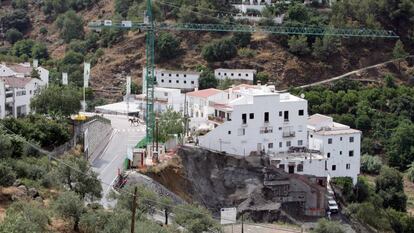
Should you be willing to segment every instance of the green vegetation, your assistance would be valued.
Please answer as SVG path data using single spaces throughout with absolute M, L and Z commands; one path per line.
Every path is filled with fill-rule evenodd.
M 377 156 L 373 156 L 366 154 L 361 157 L 361 170 L 363 173 L 372 174 L 379 174 L 380 171 L 382 166 L 382 162 L 380 158 Z
M 166 32 L 161 32 L 158 36 L 158 38 L 156 42 L 156 54 L 158 59 L 161 60 L 167 60 L 175 58 L 180 54 L 181 50 L 180 46 L 180 42 L 173 34 Z
M 307 37 L 305 36 L 293 36 L 288 40 L 289 50 L 290 52 L 297 55 L 306 55 L 310 53 L 310 50 L 308 46 Z
M 54 204 L 54 209 L 57 214 L 57 215 L 70 220 L 74 222 L 74 227 L 73 228 L 77 233 L 79 230 L 79 224 L 80 218 L 84 211 L 84 205 L 83 201 L 77 194 L 73 192 L 68 191 L 61 194 L 60 194 L 56 201 L 52 204 Z
M 315 229 L 311 232 L 316 233 L 346 233 L 339 222 L 332 221 L 329 221 L 325 219 L 320 219 L 322 220 L 319 220 L 317 225 Z
M 182 113 L 173 111 L 172 109 L 168 109 L 168 110 L 162 113 L 161 114 L 159 120 L 159 140 L 163 142 L 167 141 L 171 136 L 172 138 L 175 134 L 179 137 L 181 137 L 184 132 L 184 123 L 185 121 L 182 115 Z
M 72 11 L 68 11 L 64 14 L 59 16 L 56 21 L 56 25 L 59 29 L 61 38 L 67 43 L 68 43 L 73 39 L 82 39 L 84 35 L 83 25 L 83 21 L 81 17 L 77 16 L 75 11 L 70 10 Z
M 209 43 L 203 47 L 202 54 L 203 57 L 206 61 L 211 62 L 230 60 L 231 59 L 237 55 L 237 49 L 234 43 L 231 39 L 223 39 L 221 40 L 217 40 L 210 43 Z
M 77 112 L 80 110 L 81 106 L 80 107 L 81 94 L 79 90 L 71 86 L 60 86 L 52 85 L 47 88 L 43 90 L 32 99 L 31 103 L 31 107 L 38 113 L 42 114 L 57 115 L 61 115 L 68 116 Z
M 22 39 L 23 38 L 23 34 L 19 31 L 16 29 L 12 28 L 8 30 L 7 29 L 6 35 L 5 33 L 6 39 L 9 43 L 13 44 L 18 41 Z
M 207 69 L 206 69 L 202 71 L 202 72 L 199 79 L 199 88 L 201 89 L 216 88 L 219 83 L 219 81 L 215 78 L 214 74 L 211 70 Z
M 23 39 L 25 40 L 20 40 L 14 43 L 14 44 L 9 53 L 12 56 L 18 57 L 24 60 L 27 60 L 31 58 L 38 59 L 46 59 L 49 57 L 47 49 L 45 45 L 41 43 L 35 42 L 33 40 L 27 39 Z

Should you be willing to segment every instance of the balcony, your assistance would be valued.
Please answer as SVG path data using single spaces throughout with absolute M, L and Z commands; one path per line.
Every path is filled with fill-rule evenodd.
M 266 134 L 273 133 L 273 127 L 261 127 L 260 130 L 260 134 Z
M 282 135 L 284 138 L 295 137 L 295 131 L 287 131 L 283 132 L 283 135 Z
M 208 116 L 208 120 L 209 120 L 215 123 L 220 124 L 224 123 L 225 119 L 220 117 L 216 117 L 212 115 L 210 115 Z

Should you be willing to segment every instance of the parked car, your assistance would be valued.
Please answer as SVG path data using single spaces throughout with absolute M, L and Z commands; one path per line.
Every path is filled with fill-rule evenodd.
M 337 213 L 339 212 L 339 208 L 338 205 L 335 200 L 329 200 L 328 203 L 328 210 L 332 213 Z

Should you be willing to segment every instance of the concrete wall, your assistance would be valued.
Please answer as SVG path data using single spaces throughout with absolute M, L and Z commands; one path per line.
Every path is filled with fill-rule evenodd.
M 220 80 L 223 80 L 227 78 L 233 80 L 246 80 L 252 82 L 253 82 L 255 74 L 256 74 L 256 70 L 228 69 L 216 69 L 215 72 L 215 77 Z
M 92 120 L 83 124 L 81 128 L 81 132 L 83 135 L 85 145 L 84 146 L 86 156 L 89 161 L 93 161 L 99 153 L 101 153 L 109 141 L 111 135 L 113 130 L 109 120 L 108 121 L 98 118 Z

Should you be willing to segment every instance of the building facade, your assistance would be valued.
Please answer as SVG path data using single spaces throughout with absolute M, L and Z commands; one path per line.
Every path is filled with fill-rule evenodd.
M 0 82 L 0 119 L 3 119 L 5 116 L 5 108 L 6 100 L 5 85 L 3 81 L 1 79 Z
M 197 89 L 199 85 L 199 81 L 200 73 L 192 71 L 176 71 L 161 69 L 155 69 L 154 72 L 156 82 L 155 86 L 160 87 L 167 88 L 171 88 L 178 89 L 186 91 L 191 91 Z M 144 67 L 143 72 L 143 92 L 141 93 L 146 93 L 145 85 L 146 81 L 145 74 L 146 76 L 146 70 Z
M 213 110 L 210 116 L 217 123 L 217 127 L 204 136 L 199 138 L 201 146 L 212 150 L 223 151 L 232 154 L 247 156 L 253 154 L 275 153 L 288 151 L 290 147 L 298 147 L 305 146 L 307 141 L 307 130 L 306 126 L 307 118 L 307 101 L 287 93 L 276 93 L 273 88 L 267 86 L 263 86 L 259 89 L 246 89 L 242 88 L 231 95 L 238 97 L 230 100 L 227 104 L 213 106 Z
M 0 77 L 9 77 L 24 78 L 31 77 L 31 76 L 33 69 L 36 69 L 39 75 L 39 79 L 47 86 L 49 83 L 49 71 L 46 69 L 40 66 L 38 66 L 38 61 L 34 59 L 33 66 L 29 63 L 9 64 L 4 63 L 0 64 Z
M 311 116 L 308 121 L 309 139 L 309 149 L 321 151 L 320 152 L 327 158 L 326 171 L 330 177 L 352 177 L 354 184 L 357 182 L 357 177 L 360 172 L 360 153 L 361 131 L 352 129 L 348 126 L 334 122 L 332 117 L 316 114 Z
M 0 79 L 4 84 L 4 116 L 10 116 L 17 117 L 24 116 L 30 113 L 30 102 L 34 95 L 36 95 L 42 88 L 46 86 L 44 82 L 38 79 L 32 78 L 3 77 L 2 77 Z
M 256 75 L 256 70 L 250 69 L 227 69 L 219 68 L 221 69 L 216 69 L 214 72 L 216 79 L 222 80 L 227 79 L 234 80 L 238 80 L 247 81 L 253 83 L 255 75 Z

